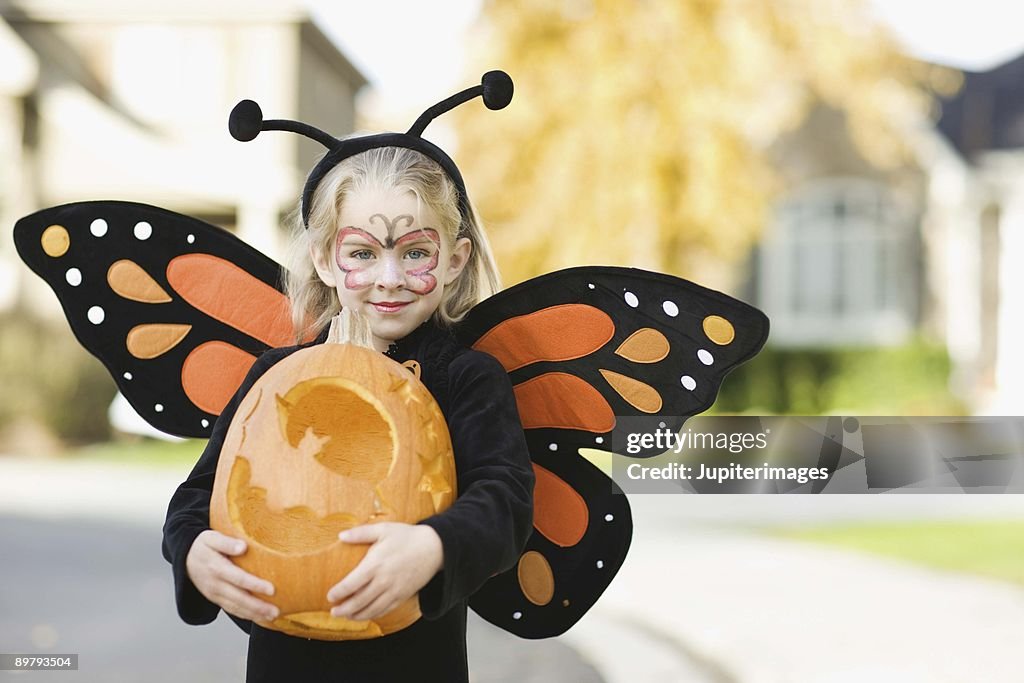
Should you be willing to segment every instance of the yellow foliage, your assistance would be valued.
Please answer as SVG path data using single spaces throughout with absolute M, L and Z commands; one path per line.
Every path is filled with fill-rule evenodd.
M 486 3 L 478 26 L 475 72 L 501 67 L 514 77 L 516 92 L 510 108 L 484 116 L 468 107 L 455 111 L 460 139 L 457 158 L 487 225 L 507 284 L 562 267 L 593 263 L 632 265 L 701 279 L 720 280 L 718 265 L 743 258 L 762 224 L 777 182 L 764 154 L 771 142 L 800 123 L 812 103 L 823 103 L 846 114 L 852 136 L 866 157 L 878 165 L 900 163 L 905 122 L 927 115 L 930 71 L 900 54 L 857 2 L 846 0 L 493 0 Z

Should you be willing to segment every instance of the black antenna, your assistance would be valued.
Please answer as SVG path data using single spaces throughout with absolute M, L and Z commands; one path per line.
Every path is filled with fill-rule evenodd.
M 264 120 L 261 108 L 253 100 L 243 100 L 232 109 L 229 119 L 229 132 L 235 139 L 246 142 L 254 139 L 264 130 L 293 132 L 317 141 L 329 150 L 310 172 L 304 185 L 301 204 L 303 222 L 308 226 L 309 213 L 315 190 L 327 173 L 344 159 L 371 149 L 386 147 L 400 147 L 417 151 L 436 161 L 454 182 L 458 191 L 460 212 L 465 216 L 469 210 L 469 201 L 461 174 L 454 162 L 445 152 L 429 141 L 422 138 L 422 132 L 436 117 L 480 95 L 488 109 L 498 110 L 507 106 L 513 97 L 513 81 L 507 73 L 496 69 L 483 74 L 480 85 L 469 88 L 447 98 L 424 111 L 406 134 L 388 133 L 339 139 L 309 124 L 290 120 Z
M 502 71 L 490 71 L 483 75 L 480 85 L 469 88 L 447 98 L 425 110 L 406 133 L 411 136 L 420 137 L 427 126 L 436 117 L 478 96 L 482 95 L 485 105 L 492 110 L 499 110 L 508 105 L 513 95 L 513 83 L 508 74 Z
M 327 133 L 311 125 L 295 121 L 278 119 L 274 120 L 263 120 L 262 110 L 257 103 L 251 100 L 243 100 L 232 109 L 229 119 L 229 133 L 236 139 L 240 141 L 251 141 L 262 131 L 285 131 L 299 134 L 319 142 L 327 148 L 332 150 L 340 141 Z

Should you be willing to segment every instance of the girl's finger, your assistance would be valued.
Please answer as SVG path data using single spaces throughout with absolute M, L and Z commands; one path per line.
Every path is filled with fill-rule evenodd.
M 262 593 L 271 597 L 274 593 L 274 587 L 270 582 L 250 574 L 231 562 L 226 562 L 227 566 L 222 565 L 219 569 L 219 575 L 221 579 L 235 586 L 250 592 Z
M 375 524 L 367 524 L 354 527 L 344 531 L 339 534 L 339 539 L 347 543 L 358 543 L 360 544 L 376 542 L 387 529 L 388 523 L 379 523 Z
M 373 578 L 373 568 L 365 563 L 365 559 L 343 579 L 328 591 L 327 598 L 329 602 L 334 603 L 339 602 L 354 593 L 364 588 Z
M 246 543 L 240 539 L 233 538 L 225 535 L 219 532 L 210 530 L 203 532 L 204 541 L 206 545 L 221 553 L 233 556 L 241 555 L 246 549 Z
M 385 614 L 393 608 L 392 605 L 395 601 L 389 592 L 384 592 L 365 608 L 354 613 L 351 618 L 358 621 L 368 620 L 376 618 Z
M 238 617 L 251 620 L 270 621 L 277 618 L 279 612 L 276 606 L 257 599 L 245 591 L 225 582 L 220 588 L 221 606 L 226 611 Z
M 353 615 L 363 610 L 379 598 L 384 592 L 383 586 L 376 582 L 371 582 L 360 590 L 355 593 L 342 603 L 331 609 L 331 615 L 353 618 Z

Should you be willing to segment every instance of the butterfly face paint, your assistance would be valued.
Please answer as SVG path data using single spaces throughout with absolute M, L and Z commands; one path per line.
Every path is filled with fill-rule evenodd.
M 436 231 L 430 228 L 423 228 L 419 234 L 410 233 L 400 238 L 396 244 L 400 247 L 404 244 L 422 242 L 424 237 L 435 245 L 433 256 L 424 264 L 420 267 L 406 271 L 407 275 L 421 283 L 420 288 L 410 287 L 417 293 L 421 295 L 430 294 L 437 287 L 437 280 L 433 272 L 437 269 L 440 253 L 440 239 Z
M 437 231 L 426 227 L 411 230 L 395 239 L 396 232 L 415 223 L 413 215 L 405 214 L 392 218 L 378 212 L 369 218 L 368 224 L 384 226 L 386 232 L 383 241 L 367 230 L 350 225 L 340 228 L 336 242 L 335 259 L 339 269 L 345 274 L 344 286 L 351 290 L 363 289 L 374 284 L 379 276 L 388 279 L 388 271 L 381 273 L 379 269 L 397 268 L 407 281 L 406 288 L 419 295 L 428 295 L 437 287 L 437 280 L 434 274 L 440 258 L 441 239 Z

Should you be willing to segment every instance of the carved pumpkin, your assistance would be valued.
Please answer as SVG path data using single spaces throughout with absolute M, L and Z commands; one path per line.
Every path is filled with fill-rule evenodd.
M 448 430 L 441 411 L 427 389 L 409 369 L 372 350 L 345 344 L 328 343 L 297 351 L 271 367 L 244 397 L 228 430 L 218 463 L 210 510 L 212 529 L 248 541 L 247 553 L 234 559 L 241 568 L 274 584 L 275 596 L 259 596 L 280 608 L 279 618 L 259 625 L 297 636 L 326 640 L 369 639 L 403 629 L 421 617 L 416 596 L 376 621 L 357 621 L 330 616 L 327 590 L 351 571 L 364 556 L 369 546 L 342 543 L 338 532 L 365 523 L 388 521 L 414 523 L 448 508 L 456 494 L 454 461 Z

